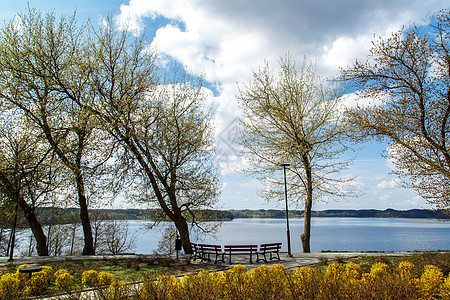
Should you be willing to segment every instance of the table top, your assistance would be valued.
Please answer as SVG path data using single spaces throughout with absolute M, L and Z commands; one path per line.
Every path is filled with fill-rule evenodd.
M 19 269 L 19 272 L 22 273 L 30 273 L 42 271 L 42 267 L 37 267 L 37 266 L 35 267 L 27 267 Z

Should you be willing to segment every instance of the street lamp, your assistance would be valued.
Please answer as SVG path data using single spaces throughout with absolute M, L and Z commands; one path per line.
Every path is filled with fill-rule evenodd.
M 288 207 L 287 192 L 286 173 L 286 167 L 290 166 L 290 164 L 285 163 L 280 165 L 283 166 L 284 170 L 284 177 L 285 195 L 286 214 L 287 233 L 287 237 L 288 253 L 288 257 L 293 257 L 291 253 L 290 234 L 289 226 Z

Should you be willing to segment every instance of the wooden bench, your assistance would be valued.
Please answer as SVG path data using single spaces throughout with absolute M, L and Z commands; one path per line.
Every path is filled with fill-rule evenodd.
M 257 249 L 257 245 L 225 245 L 225 250 L 224 248 L 225 255 L 229 255 L 229 262 L 231 265 L 231 258 L 232 254 L 245 255 L 250 255 L 250 263 L 252 263 L 252 255 L 256 253 Z
M 218 261 L 225 262 L 224 259 L 224 252 L 222 252 L 221 247 L 220 245 L 200 244 L 198 244 L 197 247 L 202 261 L 205 260 L 211 261 L 211 254 L 215 255 L 215 259 L 214 263 L 217 263 Z
M 260 250 L 256 252 L 257 256 L 257 262 L 261 260 L 262 260 L 267 263 L 267 259 L 266 254 L 270 254 L 269 260 L 276 259 L 280 260 L 279 252 L 281 248 L 282 243 L 268 243 L 266 244 L 261 244 L 260 246 Z M 259 258 L 261 254 L 262 258 Z
M 190 256 L 190 259 L 195 260 L 198 258 L 199 259 L 203 258 L 202 257 L 199 249 L 198 244 L 194 243 L 190 242 L 192 243 L 190 243 L 192 252 Z

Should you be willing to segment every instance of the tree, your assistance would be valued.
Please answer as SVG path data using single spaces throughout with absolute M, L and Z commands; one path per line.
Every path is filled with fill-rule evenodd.
M 93 241 L 88 212 L 89 188 L 86 179 L 96 173 L 101 165 L 110 157 L 110 149 L 102 148 L 109 139 L 103 139 L 102 132 L 96 129 L 92 115 L 87 111 L 81 109 L 76 103 L 81 99 L 94 97 L 89 76 L 90 70 L 85 62 L 87 44 L 89 40 L 89 32 L 83 26 L 77 26 L 75 15 L 69 18 L 61 17 L 58 21 L 52 12 L 44 16 L 36 10 L 29 8 L 27 14 L 20 14 L 17 22 L 11 22 L 2 29 L 0 55 L 1 99 L 10 106 L 21 110 L 29 121 L 40 131 L 55 154 L 67 169 L 66 176 L 74 187 L 84 235 L 84 244 L 83 254 L 89 255 L 94 254 Z
M 3 206 L 12 208 L 16 207 L 21 209 L 36 241 L 38 255 L 43 256 L 48 256 L 47 239 L 44 232 L 35 210 L 40 205 L 45 205 L 53 200 L 54 191 L 58 186 L 55 174 L 59 167 L 52 155 L 52 151 L 45 142 L 43 136 L 39 134 L 24 120 L 23 115 L 4 109 L 2 112 L 0 126 L 0 193 L 2 194 Z M 12 209 L 13 214 L 17 214 L 17 209 Z
M 159 206 L 167 217 L 174 223 L 181 236 L 184 252 L 191 253 L 188 220 L 197 225 L 195 210 L 209 208 L 217 202 L 219 180 L 217 170 L 212 161 L 212 151 L 213 137 L 210 117 L 204 107 L 205 96 L 202 91 L 201 82 L 190 76 L 177 74 L 162 80 L 158 77 L 158 66 L 155 60 L 155 53 L 147 47 L 143 37 L 134 38 L 131 32 L 125 31 L 119 33 L 114 30 L 112 21 L 109 17 L 106 25 L 96 32 L 96 39 L 92 44 L 91 52 L 96 54 L 93 71 L 97 97 L 79 104 L 84 108 L 89 108 L 96 116 L 105 129 L 124 147 L 123 159 L 135 178 L 134 186 L 141 187 L 138 198 L 151 206 Z
M 356 61 L 349 69 L 342 70 L 341 79 L 357 90 L 358 97 L 367 102 L 371 99 L 377 100 L 375 105 L 362 104 L 347 110 L 346 114 L 348 123 L 357 138 L 368 138 L 389 142 L 388 155 L 396 168 L 394 172 L 402 179 L 404 186 L 413 188 L 420 195 L 438 208 L 445 209 L 450 208 L 450 149 L 448 143 L 450 131 L 449 119 L 450 113 L 450 13 L 442 10 L 437 16 L 433 24 L 425 27 L 413 26 L 399 31 L 386 38 L 379 38 L 374 41 L 366 62 Z
M 288 174 L 289 194 L 292 200 L 304 202 L 304 231 L 301 237 L 303 252 L 310 252 L 311 212 L 313 201 L 326 194 L 337 196 L 349 195 L 340 187 L 352 178 L 338 177 L 337 173 L 346 168 L 349 164 L 349 160 L 337 160 L 348 148 L 343 142 L 345 131 L 338 119 L 338 95 L 335 89 L 329 88 L 316 76 L 314 66 L 305 61 L 299 69 L 288 54 L 284 59 L 280 59 L 280 69 L 277 75 L 273 74 L 268 64 L 253 75 L 253 79 L 240 94 L 239 101 L 244 110 L 243 131 L 239 141 L 243 147 L 242 153 L 252 167 L 249 171 L 259 179 L 267 182 L 268 188 L 262 191 L 267 200 L 283 199 L 283 181 L 272 179 L 282 172 L 280 164 L 288 162 L 291 166 Z

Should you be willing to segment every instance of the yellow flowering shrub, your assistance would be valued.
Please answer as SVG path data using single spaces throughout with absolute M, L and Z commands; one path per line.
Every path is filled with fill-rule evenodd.
M 345 267 L 345 277 L 348 279 L 355 280 L 359 280 L 361 277 L 362 270 L 360 265 L 353 263 L 347 263 Z
M 51 266 L 42 266 L 42 271 L 40 272 L 44 273 L 47 278 L 49 282 L 52 281 L 54 272 Z
M 209 273 L 205 270 L 203 270 L 196 275 L 186 275 L 182 278 L 181 283 L 182 297 L 189 299 L 194 299 L 200 295 L 208 295 L 209 299 L 215 299 L 220 295 L 222 291 L 220 282 L 221 276 L 214 272 Z
M 416 269 L 415 265 L 410 262 L 406 261 L 401 261 L 397 269 L 399 274 L 400 278 L 406 280 L 412 280 L 416 277 L 417 273 L 417 269 Z
M 440 296 L 443 298 L 441 299 L 450 300 L 450 275 L 448 275 L 447 278 L 445 278 L 444 282 L 441 287 L 441 292 Z
M 265 265 L 260 267 L 251 269 L 247 274 L 247 279 L 252 285 L 251 292 L 253 299 L 264 299 L 265 296 L 271 294 L 273 289 L 271 285 L 267 284 L 267 280 L 271 275 L 271 269 Z
M 158 277 L 157 283 L 157 287 L 156 291 L 157 297 L 156 299 L 167 299 L 169 300 L 174 299 L 172 300 L 180 299 L 179 294 L 179 286 L 180 280 L 179 280 L 173 276 L 167 275 L 162 275 Z
M 370 276 L 374 278 L 384 278 L 389 276 L 390 274 L 388 265 L 384 263 L 381 263 L 377 262 L 372 265 L 370 271 Z
M 19 295 L 21 295 L 20 282 L 20 281 L 16 273 L 8 273 L 1 276 L 0 281 L 0 298 L 3 299 L 11 299 L 18 298 Z
M 140 299 L 301 299 L 433 299 L 437 297 L 450 300 L 450 278 L 443 279 L 442 273 L 437 267 L 427 266 L 419 279 L 416 275 L 416 268 L 413 264 L 404 262 L 400 264 L 395 270 L 391 270 L 389 266 L 383 263 L 377 263 L 373 264 L 369 273 L 362 273 L 360 265 L 350 263 L 344 266 L 339 264 L 330 264 L 324 273 L 320 273 L 308 267 L 302 267 L 294 273 L 288 271 L 280 264 L 269 267 L 265 265 L 247 271 L 245 266 L 238 265 L 228 270 L 221 272 L 212 272 L 202 271 L 196 275 L 187 275 L 180 279 L 166 275 L 160 276 L 156 282 L 147 281 L 142 284 L 140 292 Z
M 69 291 L 73 285 L 73 281 L 74 277 L 71 275 L 70 275 L 68 271 L 64 269 L 60 269 L 54 274 L 55 280 L 55 285 L 56 285 L 58 289 L 65 291 Z
M 47 289 L 49 285 L 49 277 L 47 273 L 40 271 L 42 272 L 37 272 L 33 273 L 31 279 L 27 282 L 24 292 L 28 295 L 40 295 L 44 293 Z
M 107 290 L 107 293 L 105 298 L 108 300 L 118 300 L 123 299 L 126 297 L 127 293 L 127 289 L 125 283 L 125 282 L 116 280 L 112 282 L 109 286 Z
M 292 275 L 293 289 L 293 293 L 299 296 L 304 299 L 312 299 L 318 294 L 320 286 L 321 279 L 319 274 L 314 270 L 308 267 L 302 267 Z
M 231 269 L 224 271 L 220 281 L 222 282 L 224 291 L 224 297 L 227 299 L 251 299 L 250 297 L 252 293 L 250 286 L 250 283 L 247 276 L 247 268 L 242 265 L 236 265 Z
M 23 265 L 18 266 L 16 270 L 16 274 L 19 281 L 20 285 L 22 288 L 25 287 L 26 284 L 29 279 L 29 274 L 24 273 L 20 273 L 20 269 L 30 267 L 30 266 L 26 264 L 21 264 Z
M 421 294 L 424 299 L 432 299 L 439 294 L 442 285 L 444 281 L 444 277 L 441 270 L 437 267 L 430 265 L 426 265 L 419 281 L 419 286 Z
M 158 286 L 156 282 L 148 280 L 145 280 L 141 285 L 139 290 L 138 297 L 138 298 L 142 300 L 151 299 L 158 299 L 157 294 L 157 290 Z
M 94 287 L 98 285 L 99 283 L 98 272 L 94 270 L 90 270 L 88 271 L 84 271 L 82 274 L 82 284 L 88 287 Z
M 103 271 L 102 271 L 98 273 L 98 284 L 101 285 L 111 285 L 113 282 L 114 277 L 113 276 L 111 273 Z

